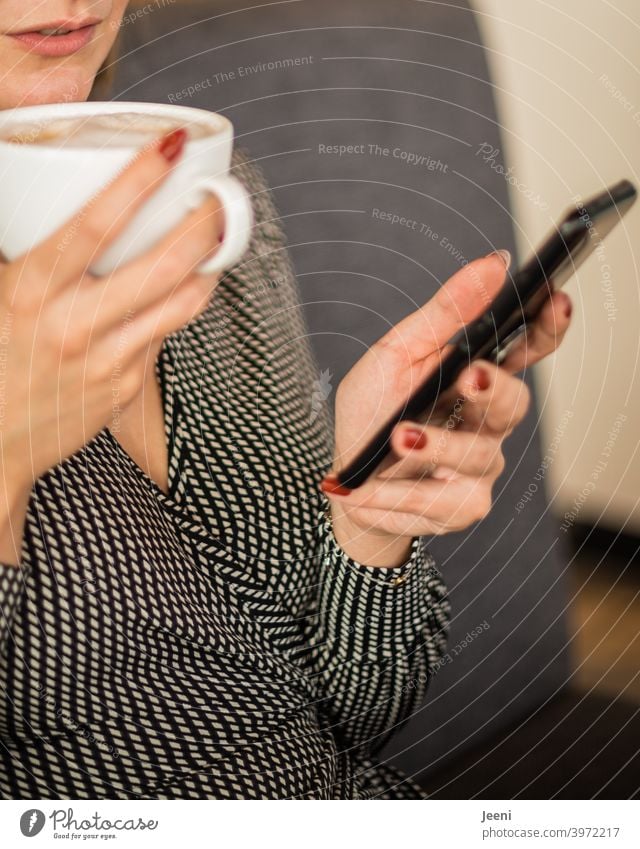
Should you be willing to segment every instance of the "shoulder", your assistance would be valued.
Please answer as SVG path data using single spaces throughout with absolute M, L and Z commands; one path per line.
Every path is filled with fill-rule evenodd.
M 276 291 L 279 309 L 297 307 L 299 303 L 299 295 L 294 268 L 289 256 L 287 240 L 280 216 L 269 185 L 259 162 L 244 149 L 236 147 L 233 152 L 230 173 L 243 183 L 249 194 L 254 216 L 254 222 L 250 245 L 245 255 L 237 265 L 227 270 L 220 283 L 219 297 L 229 289 L 236 298 L 240 292 L 255 291 L 260 280 Z
M 292 330 L 297 326 L 299 301 L 295 272 L 289 258 L 286 236 L 268 183 L 260 165 L 245 149 L 235 147 L 229 173 L 244 185 L 250 197 L 254 219 L 249 247 L 239 262 L 226 270 L 220 277 L 214 296 L 205 310 L 190 326 L 192 333 L 210 333 L 212 326 L 224 329 L 224 337 L 228 340 L 230 334 L 246 334 L 248 327 L 262 326 L 264 331 L 267 316 L 286 316 Z M 188 337 L 180 330 L 182 342 Z
M 272 246 L 281 248 L 286 242 L 284 233 L 271 191 L 261 167 L 257 161 L 251 158 L 250 153 L 242 148 L 235 147 L 233 154 L 230 173 L 244 184 L 250 196 L 255 216 L 254 233 L 254 243 L 262 244 L 266 247 Z

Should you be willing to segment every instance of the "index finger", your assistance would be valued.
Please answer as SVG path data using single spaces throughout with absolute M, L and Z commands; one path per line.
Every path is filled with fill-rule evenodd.
M 506 372 L 503 368 L 485 360 L 476 360 L 462 371 L 456 384 L 465 400 L 461 428 L 486 433 L 508 436 L 520 423 L 527 413 L 531 400 L 531 391 L 525 382 Z
M 515 342 L 500 366 L 508 372 L 514 374 L 537 362 L 555 351 L 561 343 L 569 327 L 572 308 L 571 300 L 565 292 L 557 291 L 552 294 L 544 305 L 535 321 L 521 337 Z
M 25 259 L 25 266 L 46 282 L 48 287 L 60 288 L 83 275 L 89 267 L 121 234 L 139 209 L 170 173 L 187 140 L 187 130 L 178 129 L 144 147 L 122 171 L 83 207 L 80 211 L 36 248 Z

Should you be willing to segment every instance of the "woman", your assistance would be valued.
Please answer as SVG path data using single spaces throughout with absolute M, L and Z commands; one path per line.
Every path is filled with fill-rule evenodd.
M 527 388 L 514 374 L 554 350 L 569 325 L 570 303 L 563 292 L 553 295 L 530 334 L 500 367 L 474 362 L 458 380 L 464 425 L 454 432 L 405 421 L 394 432 L 392 458 L 366 485 L 346 496 L 329 473 L 342 467 L 424 374 L 437 366 L 439 351 L 457 328 L 477 315 L 503 283 L 508 257 L 499 251 L 462 268 L 427 305 L 397 325 L 360 360 L 338 388 L 334 429 L 313 400 L 316 379 L 282 231 L 262 177 L 240 152 L 234 155 L 234 172 L 251 191 L 257 221 L 251 248 L 241 264 L 216 280 L 194 271 L 219 242 L 223 228 L 215 202 L 206 203 L 144 257 L 99 281 L 86 271 L 180 158 L 186 137 L 180 131 L 154 144 L 73 221 L 71 247 L 59 252 L 60 233 L 0 271 L 0 312 L 5 370 L 0 521 L 0 599 L 2 606 L 0 792 L 10 798 L 422 798 L 421 790 L 398 772 L 374 763 L 377 751 L 419 703 L 446 641 L 448 606 L 444 585 L 420 538 L 465 528 L 489 512 L 493 484 L 503 469 L 502 442 L 526 414 Z M 0 7 L 0 107 L 88 98 L 125 13 L 126 0 L 45 0 L 25 12 L 21 0 L 6 0 Z M 45 35 L 56 27 L 83 31 L 75 36 Z

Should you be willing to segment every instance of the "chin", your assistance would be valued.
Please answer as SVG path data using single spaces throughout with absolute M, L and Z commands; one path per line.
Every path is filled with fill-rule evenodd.
M 53 103 L 79 102 L 87 100 L 93 86 L 93 78 L 85 72 L 68 68 L 48 74 L 37 73 L 30 77 L 22 78 L 16 86 L 14 92 L 8 85 L 0 93 L 0 109 L 8 109 L 23 106 L 39 105 Z

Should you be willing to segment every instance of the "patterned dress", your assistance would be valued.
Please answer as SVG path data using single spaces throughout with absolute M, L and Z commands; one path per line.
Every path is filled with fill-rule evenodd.
M 415 540 L 409 562 L 392 570 L 365 567 L 348 558 L 334 538 L 318 482 L 331 463 L 331 421 L 318 396 L 318 374 L 309 347 L 283 233 L 261 172 L 236 150 L 233 170 L 251 192 L 257 220 L 247 257 L 224 276 L 207 310 L 187 327 L 165 339 L 155 370 L 162 390 L 169 459 L 169 491 L 167 495 L 137 465 L 107 428 L 36 482 L 29 505 L 20 569 L 0 564 L 0 794 L 7 798 L 188 799 L 224 798 L 355 799 L 424 797 L 419 788 L 395 769 L 375 761 L 377 752 L 422 700 L 431 671 L 445 649 L 449 607 L 443 582 L 421 540 Z

